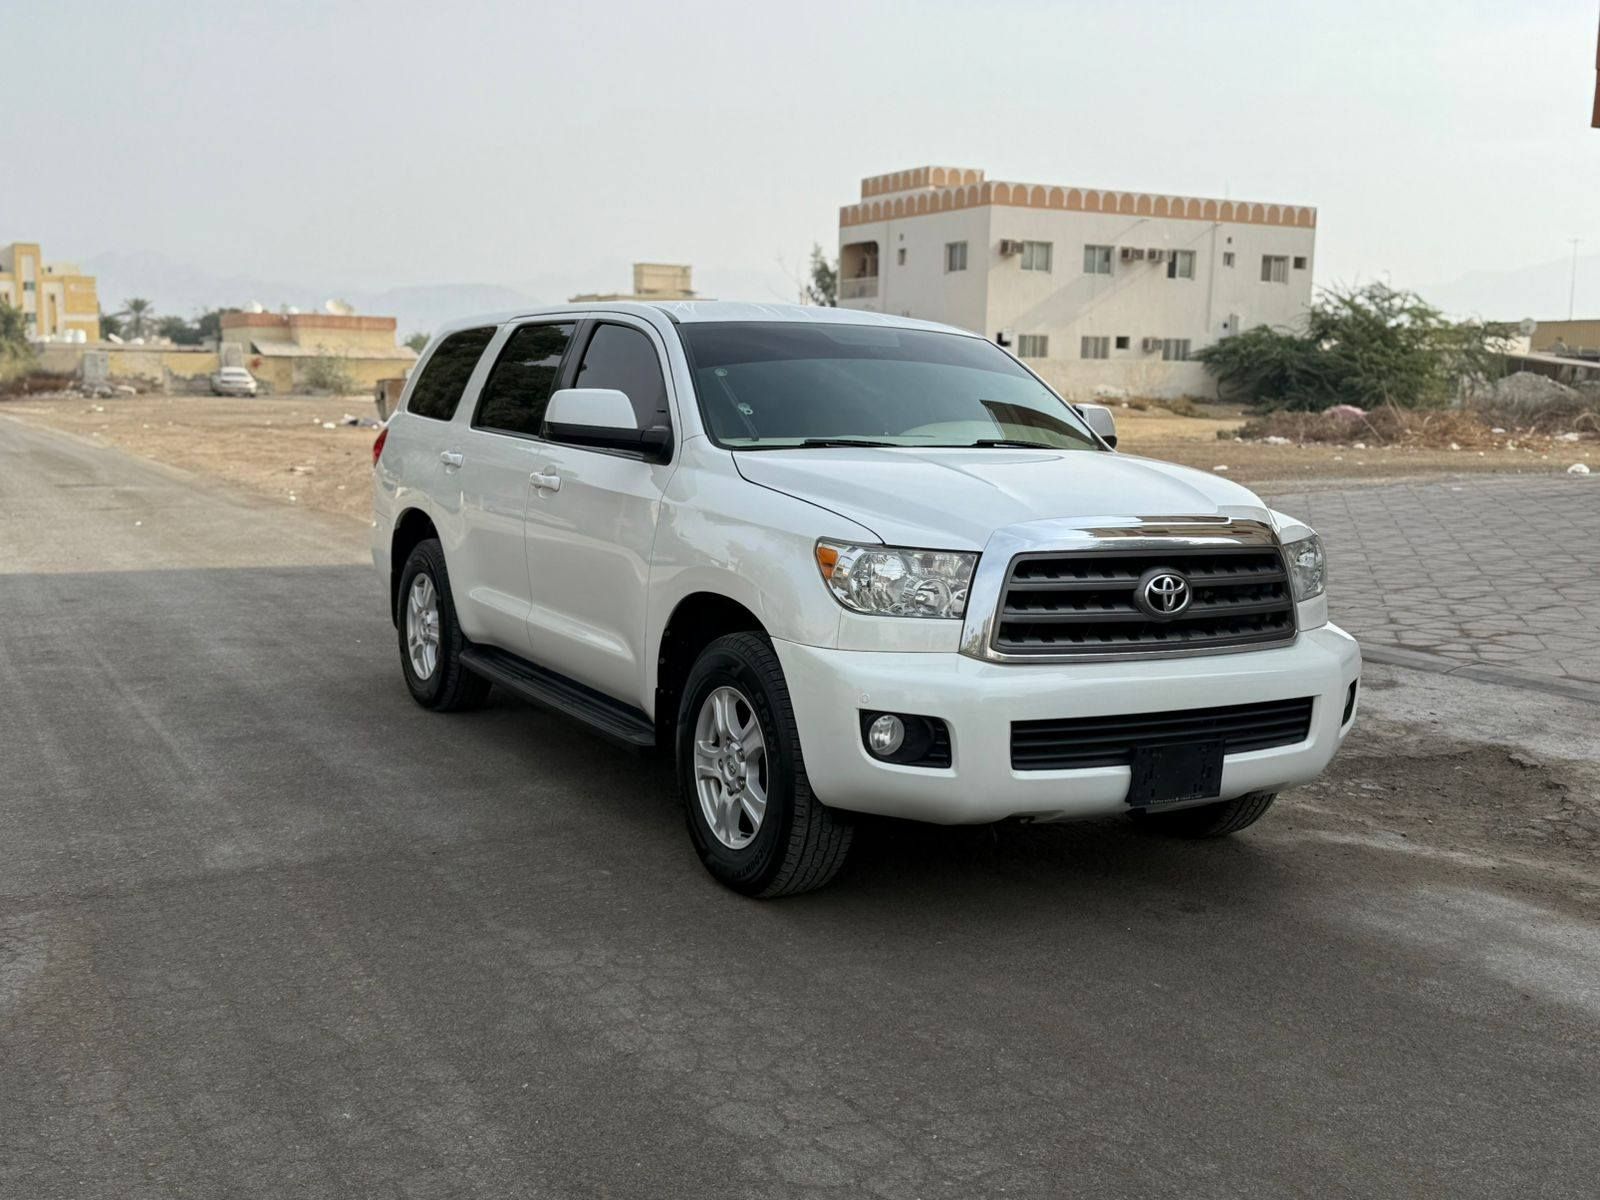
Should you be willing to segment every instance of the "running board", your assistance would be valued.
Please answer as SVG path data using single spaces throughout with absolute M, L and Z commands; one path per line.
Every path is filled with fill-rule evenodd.
M 548 707 L 583 722 L 602 734 L 631 747 L 650 748 L 656 744 L 654 724 L 645 713 L 566 677 L 540 667 L 508 652 L 492 647 L 471 645 L 462 652 L 461 663 L 475 673 L 529 701 Z

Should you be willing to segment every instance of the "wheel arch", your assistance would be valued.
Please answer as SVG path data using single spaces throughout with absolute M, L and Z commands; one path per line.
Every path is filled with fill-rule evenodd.
M 678 600 L 663 627 L 655 658 L 654 714 L 658 733 L 658 745 L 669 747 L 673 744 L 672 730 L 676 720 L 678 699 L 693 664 L 707 645 L 719 637 L 736 632 L 768 633 L 765 626 L 753 610 L 740 601 L 720 592 L 703 590 L 689 593 Z
M 391 535 L 389 592 L 391 618 L 398 628 L 399 618 L 399 584 L 406 562 L 415 546 L 428 538 L 438 538 L 438 531 L 429 515 L 419 508 L 411 507 L 404 510 L 396 521 Z

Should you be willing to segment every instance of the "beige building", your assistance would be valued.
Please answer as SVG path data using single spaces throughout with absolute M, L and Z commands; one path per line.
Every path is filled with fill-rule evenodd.
M 691 266 L 682 264 L 634 263 L 633 268 L 633 291 L 629 293 L 582 294 L 568 298 L 571 302 L 677 300 L 692 300 L 698 298 L 692 289 L 691 278 Z
M 12 243 L 0 249 L 0 301 L 21 310 L 30 338 L 95 341 L 99 338 L 99 306 L 94 277 L 83 274 L 74 263 L 45 263 L 38 243 Z
M 1529 350 L 1536 353 L 1557 354 L 1600 354 L 1600 319 L 1539 321 L 1529 337 Z
M 370 392 L 379 379 L 406 375 L 417 358 L 413 350 L 397 344 L 395 317 L 300 313 L 239 313 L 224 314 L 221 318 L 222 363 L 247 367 L 260 383 L 279 395 L 308 389 L 317 375 L 334 366 L 349 378 L 352 392 Z
M 863 179 L 859 199 L 840 208 L 839 305 L 922 318 L 982 332 L 1014 352 L 1062 393 L 1081 400 L 1107 388 L 1147 396 L 1214 395 L 1214 383 L 1191 354 L 1216 340 L 1259 325 L 1289 325 L 1303 317 L 1312 297 L 1316 209 L 1304 206 L 989 180 L 977 169 L 927 166 Z

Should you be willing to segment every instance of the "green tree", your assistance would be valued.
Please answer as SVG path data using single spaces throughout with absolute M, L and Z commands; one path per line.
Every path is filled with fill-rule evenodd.
M 177 345 L 196 346 L 201 343 L 201 335 L 196 325 L 182 317 L 172 315 L 159 318 L 156 322 L 156 330 L 159 335 L 168 339 Z
M 220 342 L 222 337 L 221 322 L 222 316 L 243 311 L 236 307 L 223 307 L 204 312 L 196 319 L 195 326 L 202 341 L 206 340 Z
M 419 354 L 426 346 L 430 338 L 429 334 L 422 332 L 414 332 L 405 339 L 404 345 Z
M 1403 407 L 1429 407 L 1447 404 L 1472 384 L 1501 372 L 1500 343 L 1511 334 L 1510 326 L 1473 322 L 1452 322 L 1415 294 L 1376 283 L 1360 288 L 1326 289 L 1311 306 L 1302 331 L 1260 327 L 1210 345 L 1194 355 L 1216 378 L 1222 394 L 1247 400 L 1259 408 L 1317 411 L 1342 403 L 1370 409 L 1389 402 Z
M 0 383 L 25 374 L 32 368 L 34 360 L 34 349 L 27 336 L 27 326 L 22 311 L 11 306 L 7 300 L 0 298 Z
M 121 316 L 125 317 L 127 333 L 131 338 L 141 338 L 147 335 L 153 324 L 154 314 L 154 305 L 148 300 L 141 297 L 124 300 L 124 306 Z
M 820 245 L 814 244 L 811 254 L 809 279 L 805 288 L 806 297 L 811 304 L 831 307 L 837 305 L 838 270 L 836 261 L 831 262 L 824 254 Z
M 114 313 L 108 313 L 101 309 L 99 315 L 101 337 L 108 339 L 114 337 L 120 338 L 124 336 L 124 327 L 121 315 Z

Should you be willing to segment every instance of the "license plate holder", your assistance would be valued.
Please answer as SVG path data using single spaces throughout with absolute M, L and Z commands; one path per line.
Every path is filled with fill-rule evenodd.
M 1220 739 L 1167 745 L 1134 747 L 1131 765 L 1132 771 L 1127 802 L 1131 807 L 1142 808 L 1220 796 L 1225 744 Z

